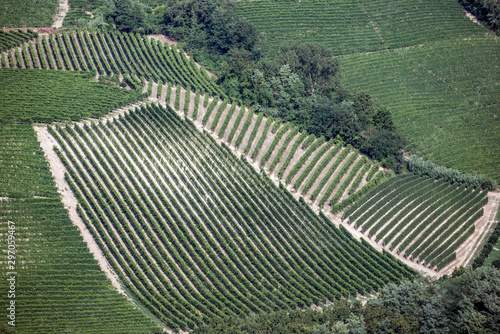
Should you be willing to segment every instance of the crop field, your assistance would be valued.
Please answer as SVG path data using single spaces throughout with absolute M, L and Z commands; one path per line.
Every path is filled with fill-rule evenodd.
M 475 224 L 483 215 L 483 208 L 487 203 L 486 191 L 478 189 L 467 189 L 463 186 L 451 185 L 449 183 L 415 175 L 409 174 L 393 178 L 373 190 L 344 212 L 343 216 L 369 237 L 383 243 L 388 248 L 431 268 L 436 267 L 438 271 L 456 258 L 455 250 L 474 232 Z
M 28 29 L 26 32 L 22 30 L 7 32 L 0 30 L 0 53 L 6 50 L 20 45 L 28 40 L 38 37 L 38 34 Z
M 378 102 L 392 112 L 399 130 L 407 138 L 409 150 L 446 166 L 469 172 L 487 175 L 500 181 L 500 153 L 499 120 L 500 74 L 499 39 L 486 29 L 468 19 L 458 1 L 417 0 L 377 1 L 360 0 L 355 2 L 325 1 L 278 2 L 269 0 L 241 1 L 238 6 L 238 13 L 255 25 L 261 34 L 260 45 L 264 53 L 278 50 L 282 42 L 295 39 L 311 42 L 319 42 L 329 47 L 340 59 L 344 86 L 350 90 L 370 92 Z
M 70 120 L 78 120 L 84 117 L 100 117 L 111 110 L 134 102 L 144 97 L 140 92 L 105 86 L 92 81 L 92 73 L 79 72 L 46 71 L 30 69 L 4 68 L 0 70 L 0 102 L 2 106 L 2 112 L 0 116 L 0 122 L 10 121 L 31 122 L 46 122 Z
M 187 108 L 187 112 L 183 111 L 185 102 L 180 102 L 181 98 L 171 92 L 169 105 L 181 115 L 185 116 L 228 145 L 243 153 L 256 167 L 264 170 L 272 177 L 277 178 L 287 186 L 289 190 L 302 197 L 316 209 L 338 212 L 350 204 L 364 193 L 371 189 L 384 178 L 384 173 L 379 169 L 380 164 L 373 162 L 350 146 L 344 146 L 331 140 L 326 143 L 325 139 L 299 132 L 297 128 L 274 119 L 255 114 L 246 108 L 203 95 L 203 100 L 208 99 L 206 108 L 202 106 Z M 196 96 L 195 92 L 187 91 L 182 94 L 183 101 L 195 100 Z M 166 103 L 167 96 L 159 102 Z M 176 106 L 175 101 L 180 101 Z
M 378 102 L 390 109 L 399 128 L 408 141 L 408 149 L 445 166 L 459 169 L 463 171 L 484 174 L 496 179 L 500 179 L 500 93 L 500 72 L 498 68 L 500 64 L 500 39 L 489 35 L 479 37 L 431 43 L 398 50 L 391 50 L 369 54 L 358 54 L 341 57 L 344 84 L 351 89 L 371 92 Z
M 318 216 L 307 206 L 298 202 L 284 190 L 275 186 L 270 179 L 259 174 L 249 164 L 233 155 L 227 147 L 217 145 L 210 135 L 197 131 L 194 125 L 183 120 L 171 109 L 150 105 L 127 113 L 111 121 L 48 127 L 58 155 L 68 171 L 66 178 L 79 203 L 78 211 L 127 290 L 153 314 L 171 328 L 188 328 L 213 316 L 238 315 L 261 311 L 323 303 L 329 300 L 376 291 L 387 282 L 414 276 L 412 271 L 389 255 L 379 253 L 366 243 L 357 242 L 344 228 L 338 228 L 324 216 Z
M 9 300 L 15 300 L 15 329 L 20 333 L 78 333 L 84 328 L 88 333 L 145 333 L 156 331 L 160 328 L 122 296 L 113 290 L 110 283 L 89 251 L 78 230 L 72 223 L 57 191 L 47 162 L 37 140 L 32 126 L 28 124 L 0 124 L 0 238 L 2 245 L 0 262 L 3 278 L 0 282 L 0 289 L 5 292 L 0 295 L 1 308 L 7 308 Z M 9 283 L 6 279 L 15 276 L 15 298 L 8 299 Z M 6 272 L 15 272 L 10 276 L 4 276 Z
M 153 37 L 132 33 L 66 29 L 51 33 L 22 30 L 0 31 L 0 264 L 3 273 L 16 272 L 16 330 L 20 333 L 145 333 L 194 328 L 214 319 L 325 305 L 338 300 L 373 296 L 387 285 L 416 277 L 419 272 L 438 277 L 470 263 L 495 223 L 493 212 L 500 201 L 498 193 L 447 182 L 406 172 L 398 176 L 340 140 L 314 136 L 286 122 L 259 114 L 230 100 L 209 73 L 181 50 Z M 463 172 L 486 175 L 500 181 L 500 70 L 500 39 L 467 18 L 457 0 L 358 0 L 351 2 L 337 0 L 299 1 L 243 0 L 235 4 L 237 14 L 255 24 L 260 37 L 258 45 L 264 55 L 273 55 L 284 41 L 298 40 L 323 43 L 334 52 L 342 68 L 342 83 L 348 92 L 370 92 L 378 106 L 389 108 L 410 152 Z M 8 0 L 0 5 L 2 25 L 51 26 L 58 1 L 40 0 L 36 5 Z M 104 1 L 74 0 L 64 22 L 66 28 L 101 5 Z M 9 282 L 0 279 L 0 306 L 10 305 Z M 498 243 L 486 259 L 486 266 L 498 257 Z M 160 0 L 143 0 L 149 4 L 160 5 Z
M 0 27 L 21 27 L 25 26 L 30 27 L 40 27 L 51 26 L 58 7 L 58 0 L 40 0 L 36 1 L 26 0 L 2 0 L 0 3 Z
M 74 31 L 70 32 L 66 31 L 58 34 L 42 35 L 37 39 L 15 49 L 2 54 L 2 60 L 1 67 L 31 68 L 40 69 L 82 71 L 94 71 L 101 75 L 111 76 L 115 74 L 120 74 L 132 80 L 142 78 L 149 81 L 178 83 L 185 87 L 189 87 L 204 93 L 224 95 L 222 91 L 209 77 L 205 70 L 198 68 L 192 58 L 188 60 L 185 53 L 156 40 L 138 34 L 118 33 L 105 33 Z
M 439 40 L 467 37 L 473 34 L 483 34 L 484 30 L 466 19 L 459 3 L 453 0 L 442 1 L 430 0 L 397 0 L 393 1 L 375 0 L 363 0 L 348 2 L 337 0 L 316 0 L 291 1 L 253 0 L 239 2 L 236 13 L 256 26 L 257 31 L 260 35 L 259 44 L 264 53 L 277 52 L 282 43 L 292 40 L 301 40 L 305 42 L 318 42 L 327 46 L 337 55 L 368 52 L 386 49 L 392 49 Z

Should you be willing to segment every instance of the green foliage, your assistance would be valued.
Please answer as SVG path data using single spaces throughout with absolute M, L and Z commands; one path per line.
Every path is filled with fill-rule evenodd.
M 276 187 L 270 179 L 259 173 L 250 165 L 237 157 L 225 146 L 221 147 L 206 133 L 199 133 L 193 123 L 184 122 L 171 107 L 167 110 L 151 104 L 110 122 L 82 126 L 51 127 L 51 133 L 61 148 L 58 154 L 68 171 L 67 179 L 82 208 L 81 215 L 95 238 L 115 271 L 137 302 L 172 329 L 197 327 L 211 319 L 308 306 L 380 289 L 386 283 L 414 275 L 390 258 L 376 253 L 368 245 L 355 241 L 345 230 L 339 229 L 325 217 L 315 215 L 310 208 L 297 202 L 290 193 Z M 247 234 L 251 242 L 243 242 L 236 236 L 241 233 Z M 154 282 L 154 291 L 149 282 Z
M 478 176 L 458 171 L 458 170 L 437 165 L 431 161 L 427 161 L 415 155 L 410 155 L 407 165 L 408 170 L 418 175 L 425 175 L 435 179 L 443 179 L 451 183 L 455 183 L 462 184 L 468 187 L 481 188 L 490 191 L 496 190 L 498 184 L 493 180 L 484 176 Z
M 30 0 L 3 0 L 0 4 L 0 27 L 44 27 L 51 26 L 58 7 L 58 0 L 42 0 L 34 2 Z
M 500 270 L 481 268 L 475 271 L 465 270 L 454 272 L 452 277 L 434 281 L 423 279 L 418 279 L 412 282 L 406 281 L 398 285 L 391 283 L 381 291 L 378 298 L 370 299 L 364 307 L 358 302 L 339 301 L 321 310 L 292 310 L 263 313 L 244 318 L 230 317 L 214 320 L 209 324 L 197 328 L 194 333 L 198 334 L 225 333 L 305 333 L 309 334 L 352 333 L 360 334 L 371 333 L 497 333 L 499 329 L 498 297 L 500 296 Z
M 335 55 L 342 55 L 397 48 L 445 39 L 465 38 L 473 34 L 482 34 L 485 30 L 465 17 L 462 9 L 457 1 L 438 2 L 431 0 L 416 1 L 412 0 L 396 0 L 392 1 L 374 0 L 360 0 L 355 7 L 349 2 L 324 0 L 314 1 L 289 1 L 256 0 L 238 2 L 237 14 L 252 23 L 259 34 L 257 45 L 264 54 L 274 54 L 282 44 L 295 40 L 320 43 L 332 50 Z
M 252 50 L 256 40 L 256 33 L 252 26 L 247 23 L 245 19 L 234 16 L 234 5 L 230 2 L 225 2 L 214 0 L 205 1 L 199 0 L 186 0 L 180 1 L 168 0 L 164 5 L 156 8 L 154 17 L 164 34 L 171 36 L 178 40 L 183 41 L 190 49 L 195 51 L 195 56 L 203 58 L 214 59 L 209 54 L 223 55 L 232 50 Z
M 499 182 L 500 178 L 500 152 L 497 144 L 500 140 L 500 132 L 495 130 L 500 127 L 500 95 L 495 84 L 498 80 L 498 71 L 493 71 L 492 64 L 499 63 L 499 39 L 476 24 L 483 32 L 466 37 L 448 40 L 445 35 L 436 34 L 431 37 L 440 39 L 430 42 L 426 41 L 407 48 L 367 54 L 355 54 L 339 57 L 343 75 L 342 83 L 348 91 L 369 91 L 379 104 L 391 111 L 396 128 L 406 138 L 406 150 L 439 164 L 473 174 L 486 175 Z M 458 14 L 463 17 L 463 10 L 458 10 Z M 457 18 L 456 21 L 467 19 Z M 447 5 L 454 3 L 450 0 Z
M 27 31 L 20 30 L 7 32 L 3 31 L 4 30 L 0 31 L 0 50 L 1 52 L 19 45 L 27 41 L 38 37 L 38 33 L 34 32 L 28 28 Z M 2 64 L 2 68 L 6 66 Z
M 9 198 L 0 200 L 0 213 L 4 222 L 0 225 L 2 244 L 6 246 L 9 225 L 14 226 L 15 247 L 14 263 L 16 275 L 15 305 L 16 317 L 14 331 L 4 331 L 4 327 L 0 325 L 0 333 L 27 333 L 98 332 L 121 333 L 127 332 L 142 333 L 158 332 L 162 330 L 148 318 L 113 287 L 90 252 L 79 231 L 70 219 L 54 184 L 54 180 L 32 125 L 26 124 L 0 124 L 0 196 Z M 8 297 L 9 285 L 4 278 L 0 283 L 0 289 L 7 292 L 0 295 L 0 304 L 7 305 L 12 299 Z M 7 318 L 1 323 L 7 325 Z M 90 315 L 101 315 L 97 318 Z M 14 224 L 7 224 L 8 220 Z
M 485 264 L 485 261 L 488 257 L 494 250 L 493 248 L 497 245 L 500 240 L 500 223 L 497 222 L 493 231 L 489 237 L 487 241 L 482 247 L 481 251 L 477 256 L 472 263 L 472 268 L 475 269 Z M 500 207 L 497 212 L 497 220 L 500 220 Z M 498 270 L 500 267 L 497 266 Z M 495 251 L 498 252 L 498 250 Z M 494 263 L 491 264 L 494 265 Z
M 487 26 L 492 30 L 498 34 L 500 26 L 500 3 L 495 0 L 459 0 L 459 3 L 461 3 L 467 11 L 473 14 L 476 18 Z
M 136 101 L 142 99 L 143 95 L 136 91 L 130 91 L 91 82 L 92 74 L 80 72 L 47 71 L 26 69 L 7 68 L 0 70 L 0 89 L 3 108 L 0 117 L 0 122 L 9 122 L 13 121 L 24 122 L 51 122 L 55 120 L 63 121 L 68 120 L 79 120 L 85 117 L 99 117 L 114 109 Z

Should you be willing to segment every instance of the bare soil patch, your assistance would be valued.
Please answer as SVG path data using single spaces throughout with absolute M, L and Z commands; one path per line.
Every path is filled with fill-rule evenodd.
M 58 11 L 55 16 L 52 28 L 61 28 L 65 17 L 67 13 L 69 10 L 69 5 L 68 0 L 59 0 L 59 6 Z

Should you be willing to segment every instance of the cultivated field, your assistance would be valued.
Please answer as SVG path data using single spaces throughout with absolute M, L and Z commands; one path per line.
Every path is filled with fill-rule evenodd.
M 260 35 L 260 46 L 264 52 L 276 52 L 283 41 L 298 39 L 307 42 L 319 42 L 329 47 L 340 60 L 344 86 L 350 90 L 370 92 L 379 104 L 389 109 L 393 113 L 397 127 L 408 141 L 408 147 L 411 151 L 441 164 L 467 172 L 485 174 L 499 181 L 500 152 L 499 117 L 500 78 L 499 39 L 492 33 L 468 18 L 458 1 L 414 0 L 382 1 L 361 0 L 349 3 L 341 1 L 315 1 L 283 2 L 267 0 L 240 1 L 238 14 L 255 24 Z
M 246 314 L 261 311 L 323 303 L 329 300 L 376 291 L 386 282 L 413 276 L 413 272 L 390 256 L 378 253 L 366 243 L 359 243 L 343 228 L 337 229 L 325 216 L 319 216 L 254 170 L 250 165 L 234 156 L 228 148 L 219 146 L 208 134 L 201 134 L 194 126 L 180 119 L 173 111 L 152 105 L 133 110 L 117 118 L 82 125 L 48 126 L 56 152 L 68 171 L 66 179 L 78 200 L 78 212 L 127 290 L 153 314 L 172 328 L 188 328 L 213 316 Z

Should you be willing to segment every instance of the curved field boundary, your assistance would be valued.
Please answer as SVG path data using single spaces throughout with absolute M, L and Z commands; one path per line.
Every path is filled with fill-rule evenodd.
M 468 189 L 422 177 L 407 175 L 395 177 L 388 182 L 379 186 L 366 195 L 344 214 L 347 223 L 352 225 L 368 237 L 379 243 L 386 249 L 393 252 L 401 253 L 409 259 L 443 274 L 449 272 L 450 268 L 448 264 L 452 262 L 457 265 L 459 261 L 452 261 L 457 257 L 457 249 L 463 250 L 465 246 L 477 242 L 478 234 L 474 229 L 485 225 L 483 211 L 488 200 L 486 193 L 479 190 Z M 460 254 L 461 263 L 464 263 L 462 253 Z

